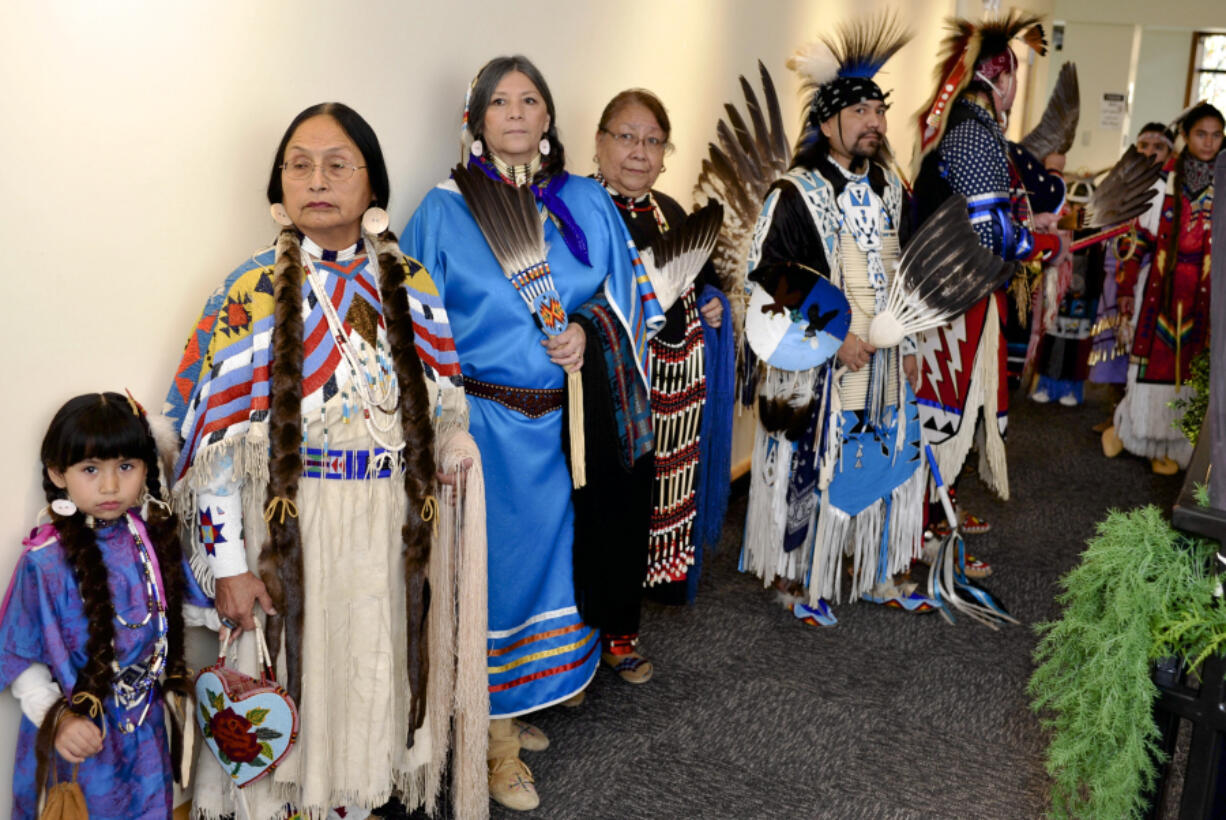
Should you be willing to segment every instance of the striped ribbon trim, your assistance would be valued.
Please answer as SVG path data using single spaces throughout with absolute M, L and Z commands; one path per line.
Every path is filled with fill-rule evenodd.
M 370 450 L 342 450 L 315 448 L 303 448 L 302 453 L 303 464 L 302 477 L 336 480 L 360 480 L 389 478 L 403 472 L 403 466 L 394 454 L 380 447 Z

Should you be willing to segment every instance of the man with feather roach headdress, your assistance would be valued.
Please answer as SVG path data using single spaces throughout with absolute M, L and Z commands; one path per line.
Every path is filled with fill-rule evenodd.
M 758 219 L 749 256 L 749 302 L 746 314 L 746 339 L 761 363 L 758 384 L 759 417 L 741 567 L 776 585 L 796 617 L 810 624 L 833 625 L 836 621 L 827 601 L 839 602 L 850 572 L 850 599 L 864 598 L 912 611 L 932 610 L 932 602 L 909 585 L 895 586 L 892 576 L 907 569 L 921 546 L 924 473 L 920 468 L 918 415 L 913 390 L 918 370 L 913 339 L 905 338 L 900 346 L 878 349 L 867 342 L 868 325 L 885 304 L 904 228 L 904 187 L 889 165 L 886 126 L 886 95 L 873 79 L 884 63 L 910 39 L 891 15 L 853 23 L 797 53 L 789 62 L 811 89 L 804 130 L 787 174 L 771 186 Z M 784 356 L 787 338 L 797 339 L 796 349 Z M 770 329 L 780 319 L 797 327 Z
M 1054 263 L 1065 251 L 1053 227 L 1064 200 L 1064 183 L 1058 176 L 1044 172 L 1041 160 L 1005 138 L 1003 130 L 1015 97 L 1018 60 L 1010 44 L 1018 37 L 1041 55 L 1047 52 L 1038 18 L 1014 11 L 979 24 L 954 18 L 936 72 L 938 86 L 919 113 L 918 173 L 914 187 L 920 224 L 954 192 L 966 197 L 971 221 L 982 245 L 1007 261 Z M 922 385 L 918 393 L 922 423 L 942 475 L 952 482 L 959 473 L 974 441 L 979 440 L 979 476 L 1004 500 L 1009 494 L 1004 442 L 1007 420 L 1008 389 L 1003 325 L 1007 311 L 1005 290 L 997 290 L 947 326 L 919 335 Z M 968 516 L 965 531 L 986 532 L 986 523 Z M 977 434 L 979 412 L 983 411 L 984 425 Z

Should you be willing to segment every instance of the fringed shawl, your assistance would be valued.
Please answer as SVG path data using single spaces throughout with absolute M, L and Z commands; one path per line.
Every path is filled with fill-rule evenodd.
M 581 307 L 574 315 L 582 321 L 590 339 L 598 341 L 608 383 L 608 392 L 618 440 L 618 454 L 623 468 L 629 471 L 640 457 L 653 449 L 653 439 L 649 399 L 644 383 L 636 379 L 628 364 L 635 361 L 629 339 L 620 329 L 618 320 L 610 306 L 605 294 L 601 293 Z
M 724 320 L 718 329 L 703 323 L 706 358 L 706 400 L 700 428 L 700 454 L 696 489 L 697 513 L 693 527 L 693 538 L 695 546 L 694 564 L 687 576 L 686 600 L 692 603 L 696 595 L 704 548 L 714 549 L 718 545 L 730 493 L 733 410 L 735 403 L 735 347 L 728 299 L 721 291 L 708 285 L 703 288 L 699 303 L 705 305 L 710 299 L 717 298 L 722 303 Z
M 715 547 L 719 539 L 730 491 L 732 425 L 735 391 L 734 379 L 735 347 L 731 324 L 725 320 L 717 329 L 704 323 L 704 342 L 707 353 L 707 399 L 700 432 L 701 451 L 698 484 L 698 512 L 695 524 L 695 544 Z M 716 288 L 705 286 L 699 302 L 705 304 L 715 297 L 722 303 L 725 318 L 730 315 L 728 298 Z
M 273 275 L 274 252 L 268 249 L 238 268 L 208 300 L 190 335 L 162 412 L 173 420 L 184 443 L 174 470 L 175 479 L 182 479 L 204 451 L 224 441 L 231 444 L 238 474 L 264 482 L 267 478 L 267 433 L 260 429 L 252 439 L 253 448 L 240 447 L 255 425 L 266 426 L 270 405 L 271 340 L 274 322 Z M 428 380 L 432 402 L 440 389 L 462 385 L 458 358 L 438 289 L 423 266 L 406 256 L 406 285 L 415 333 L 416 347 Z M 341 357 L 308 284 L 303 282 L 303 301 L 313 308 L 306 320 L 302 415 L 315 411 L 338 389 L 334 378 Z M 354 297 L 378 302 L 378 283 L 369 268 L 359 262 L 351 272 Z

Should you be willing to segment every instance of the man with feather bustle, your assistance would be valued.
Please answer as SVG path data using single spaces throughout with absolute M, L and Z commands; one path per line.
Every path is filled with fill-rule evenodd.
M 1017 59 L 1010 44 L 1017 37 L 1041 54 L 1047 53 L 1037 18 L 1015 12 L 979 24 L 953 19 L 936 74 L 938 86 L 919 114 L 918 174 L 914 185 L 919 224 L 954 192 L 966 197 L 971 221 L 982 245 L 1004 259 L 1024 263 L 1054 264 L 1065 251 L 1053 227 L 1064 200 L 1064 183 L 1057 175 L 1042 172 L 1042 162 L 1006 139 L 1003 131 L 1016 94 Z M 918 394 L 922 424 L 942 475 L 952 483 L 956 479 L 974 443 L 979 447 L 979 477 L 1003 500 L 1009 497 L 1004 440 L 1007 423 L 1008 389 L 1004 332 L 1006 293 L 1004 288 L 986 297 L 950 325 L 919 335 L 922 384 Z M 967 516 L 966 531 L 986 531 L 987 523 Z
M 812 90 L 806 123 L 788 172 L 770 188 L 758 219 L 749 256 L 749 305 L 746 316 L 746 339 L 760 361 L 758 380 L 759 423 L 756 435 L 742 568 L 774 583 L 798 620 L 828 626 L 837 622 L 828 603 L 863 598 L 913 611 L 931 610 L 932 601 L 892 579 L 908 568 L 921 547 L 924 473 L 920 468 L 918 414 L 913 391 L 918 373 L 914 341 L 906 337 L 900 346 L 877 349 L 867 341 L 868 324 L 883 309 L 905 231 L 904 187 L 891 168 L 886 138 L 886 96 L 872 77 L 910 37 L 888 16 L 847 25 L 834 36 L 801 50 L 789 62 Z M 793 336 L 810 345 L 815 355 L 784 359 L 762 328 L 764 315 L 772 322 L 788 316 L 797 327 Z M 838 323 L 834 307 L 851 314 L 841 327 L 840 341 L 823 348 L 819 341 Z M 833 296 L 814 298 L 828 288 Z

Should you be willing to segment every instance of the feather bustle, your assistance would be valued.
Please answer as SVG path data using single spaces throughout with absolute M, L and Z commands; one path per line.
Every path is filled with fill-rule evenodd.
M 715 143 L 708 143 L 708 158 L 703 160 L 694 190 L 700 203 L 716 201 L 725 205 L 723 226 L 711 256 L 723 290 L 729 295 L 736 332 L 739 337 L 743 323 L 743 297 L 749 245 L 760 207 L 771 185 L 785 174 L 790 160 L 790 142 L 785 131 L 778 96 L 769 72 L 760 60 L 758 66 L 763 91 L 760 98 L 745 77 L 739 78 L 750 126 L 737 108 L 731 104 L 725 105 L 726 117 L 717 123 Z
M 1161 173 L 1161 166 L 1137 150 L 1135 146 L 1131 146 L 1094 190 L 1084 209 L 1083 227 L 1095 229 L 1128 221 L 1146 212 L 1150 206 L 1152 198 L 1152 186 Z
M 1061 69 L 1043 114 L 1038 124 L 1020 142 L 1032 155 L 1041 160 L 1053 153 L 1066 154 L 1072 146 L 1079 123 L 1080 103 L 1078 77 L 1075 63 L 1065 62 Z

